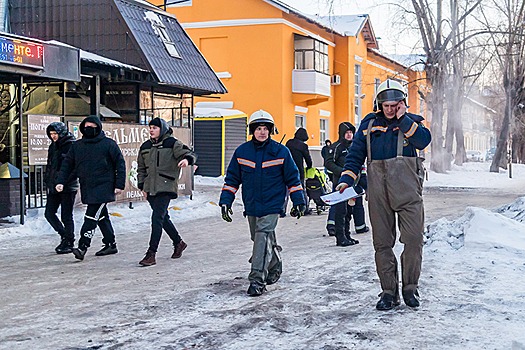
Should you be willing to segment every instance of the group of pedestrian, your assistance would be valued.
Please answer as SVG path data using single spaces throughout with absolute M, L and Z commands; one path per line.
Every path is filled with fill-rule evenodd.
M 401 83 L 388 79 L 379 86 L 375 98 L 375 111 L 364 118 L 357 130 L 349 121 L 339 124 L 339 139 L 333 145 L 328 141 L 322 151 L 325 167 L 336 191 L 344 192 L 345 188 L 352 187 L 362 196 L 331 206 L 327 226 L 328 234 L 336 237 L 336 246 L 348 246 L 360 243 L 350 236 L 350 223 L 353 217 L 356 233 L 369 232 L 365 219 L 363 197 L 367 198 L 377 270 L 382 290 L 376 309 L 389 310 L 400 304 L 400 293 L 408 307 L 419 307 L 418 279 L 420 275 L 422 259 L 424 213 L 422 196 L 423 166 L 417 152 L 427 147 L 431 140 L 430 132 L 422 123 L 423 117 L 407 112 L 407 95 Z M 306 144 L 309 136 L 304 128 L 299 128 L 286 146 L 270 138 L 276 131 L 274 119 L 267 111 L 259 110 L 252 114 L 247 122 L 251 139 L 236 148 L 228 167 L 219 201 L 222 219 L 231 223 L 233 213 L 232 206 L 237 192 L 242 188 L 243 214 L 247 219 L 253 244 L 247 294 L 260 297 L 266 290 L 266 286 L 278 282 L 282 273 L 281 246 L 277 244 L 276 229 L 279 217 L 284 217 L 288 195 L 293 204 L 290 215 L 299 218 L 306 214 L 309 200 L 305 190 L 303 161 L 310 168 L 313 163 Z M 49 151 L 46 181 L 49 192 L 45 217 L 62 238 L 55 252 L 62 254 L 72 252 L 77 259 L 83 260 L 97 226 L 102 231 L 104 247 L 94 255 L 116 254 L 117 249 L 107 207 L 124 188 L 125 164 L 117 143 L 106 137 L 98 117 L 90 116 L 79 125 L 83 138 L 76 142 L 63 123 L 51 123 L 46 131 L 52 142 Z M 161 118 L 154 118 L 149 124 L 150 139 L 141 145 L 138 157 L 138 183 L 152 209 L 149 248 L 139 265 L 153 266 L 163 229 L 172 240 L 174 249 L 172 258 L 180 258 L 187 245 L 169 218 L 168 206 L 171 199 L 177 198 L 177 182 L 182 168 L 195 164 L 196 156 L 189 147 L 173 137 L 171 128 Z M 78 185 L 79 179 L 82 202 L 87 205 L 78 245 L 75 249 L 72 210 Z M 401 282 L 398 276 L 398 264 L 393 249 L 397 237 L 396 218 L 404 248 L 401 257 Z M 60 222 L 56 215 L 59 205 L 62 209 Z
M 106 205 L 114 200 L 125 189 L 126 169 L 124 158 L 116 142 L 105 135 L 100 119 L 96 116 L 89 116 L 80 123 L 79 129 L 83 137 L 77 141 L 62 122 L 51 123 L 47 128 L 47 133 L 52 142 L 49 148 L 45 180 L 48 191 L 48 199 L 44 216 L 61 237 L 61 242 L 55 249 L 58 254 L 73 253 L 76 259 L 83 261 L 97 227 L 101 230 L 103 246 L 95 255 L 102 256 L 118 253 L 114 232 Z M 196 156 L 188 147 L 172 136 L 172 130 L 165 121 L 159 118 L 153 118 L 149 124 L 150 139 L 141 146 L 138 157 L 138 186 L 142 190 L 152 209 L 150 242 L 145 257 L 138 263 L 143 266 L 155 265 L 155 255 L 164 229 L 173 242 L 174 248 L 172 258 L 180 258 L 187 245 L 182 239 L 171 221 L 167 210 L 170 200 L 176 198 L 180 168 L 195 164 Z M 87 205 L 77 247 L 74 247 L 74 232 L 73 207 L 79 183 L 82 203 Z M 56 216 L 59 206 L 61 211 L 61 220 Z

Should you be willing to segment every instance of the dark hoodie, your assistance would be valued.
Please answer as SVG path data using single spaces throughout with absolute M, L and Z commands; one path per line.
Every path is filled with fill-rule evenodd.
M 81 199 L 84 204 L 95 204 L 111 202 L 115 200 L 114 189 L 125 189 L 126 173 L 126 169 L 125 162 L 119 147 L 114 140 L 107 138 L 102 130 L 102 124 L 99 118 L 95 116 L 89 116 L 82 121 L 79 128 L 83 135 L 82 139 L 75 142 L 63 162 L 58 180 L 59 183 L 63 184 L 71 173 L 76 173 L 80 181 L 81 193 Z M 93 133 L 85 132 L 89 129 L 85 125 L 88 121 L 97 125 Z
M 293 159 L 299 171 L 300 177 L 301 182 L 304 182 L 305 174 L 303 160 L 306 164 L 307 169 L 312 167 L 312 160 L 311 156 L 309 152 L 308 146 L 305 142 L 309 139 L 306 129 L 299 127 L 295 133 L 294 138 L 287 141 L 286 146 L 289 149 Z
M 337 184 L 341 175 L 343 171 L 346 158 L 349 149 L 352 142 L 345 139 L 345 133 L 350 129 L 354 135 L 356 130 L 354 125 L 349 122 L 341 122 L 338 129 L 338 134 L 339 138 L 337 142 L 335 142 L 329 150 L 326 157 L 324 166 L 333 174 L 332 183 Z
M 47 136 L 52 140 L 49 132 L 54 131 L 58 134 L 59 138 L 51 143 L 48 150 L 47 162 L 44 180 L 50 194 L 56 194 L 55 186 L 58 184 L 58 177 L 62 163 L 75 140 L 74 136 L 70 133 L 69 133 L 65 124 L 61 122 L 52 122 L 46 129 Z M 77 192 L 79 185 L 78 180 L 73 173 L 64 184 L 64 193 Z

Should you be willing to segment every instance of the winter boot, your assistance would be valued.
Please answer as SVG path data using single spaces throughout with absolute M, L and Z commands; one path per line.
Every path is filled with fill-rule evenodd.
M 140 265 L 145 266 L 151 266 L 156 264 L 156 252 L 154 252 L 150 250 L 148 250 L 145 255 L 145 256 L 139 263 Z
M 350 232 L 345 232 L 345 238 L 350 242 L 352 243 L 349 245 L 354 245 L 359 243 L 359 241 L 355 239 L 352 238 Z
M 104 244 L 103 248 L 95 253 L 96 256 L 102 256 L 119 253 L 117 248 L 116 243 L 114 243 Z
M 174 247 L 174 252 L 171 257 L 172 258 L 174 259 L 179 258 L 182 256 L 183 251 L 187 248 L 187 244 L 182 240 Z
M 336 246 L 340 246 L 344 247 L 354 245 L 359 243 L 360 242 L 351 238 L 349 239 L 343 234 L 338 234 L 340 235 L 336 235 Z
M 404 301 L 407 306 L 415 308 L 420 306 L 418 290 L 409 290 L 407 291 L 403 291 L 402 293 Z
M 250 296 L 259 296 L 263 294 L 266 290 L 265 286 L 258 283 L 259 282 L 252 281 L 247 291 L 247 294 Z
M 87 251 L 87 247 L 79 245 L 79 247 L 77 248 L 72 248 L 72 252 L 77 260 L 84 260 L 84 257 Z
M 67 254 L 72 253 L 72 252 L 74 245 L 74 240 L 64 239 L 61 242 L 61 244 L 55 248 L 56 253 L 59 254 Z
M 380 299 L 376 305 L 376 309 L 379 310 L 383 311 L 392 309 L 400 304 L 399 298 L 391 294 L 384 292 L 380 294 Z
M 279 269 L 277 269 L 274 271 L 269 272 L 269 273 L 266 279 L 266 283 L 267 285 L 271 285 L 275 283 L 279 280 L 282 273 L 283 272 Z
M 335 230 L 335 226 L 333 225 L 327 225 L 327 232 L 329 236 L 335 236 L 336 234 Z
M 365 227 L 364 228 L 356 229 L 356 234 L 360 234 L 369 232 L 369 227 L 365 225 Z

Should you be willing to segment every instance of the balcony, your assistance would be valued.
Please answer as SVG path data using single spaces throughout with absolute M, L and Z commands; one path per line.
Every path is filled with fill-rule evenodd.
M 298 95 L 294 95 L 294 99 L 306 101 L 310 104 L 313 104 L 325 101 L 331 96 L 331 79 L 329 75 L 318 72 L 314 70 L 299 70 L 295 69 L 292 73 L 292 92 L 295 94 L 304 94 L 304 96 Z

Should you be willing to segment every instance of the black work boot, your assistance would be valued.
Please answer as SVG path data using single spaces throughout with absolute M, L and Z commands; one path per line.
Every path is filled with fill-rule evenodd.
M 360 234 L 364 233 L 369 232 L 369 228 L 370 227 L 366 226 L 365 227 L 360 229 L 356 229 L 356 234 Z
M 266 290 L 265 286 L 258 283 L 259 282 L 252 281 L 247 291 L 247 294 L 250 296 L 259 296 L 263 294 Z
M 96 256 L 102 256 L 119 253 L 117 248 L 116 243 L 114 243 L 104 244 L 103 248 L 95 253 Z
M 327 225 L 327 232 L 329 236 L 335 236 L 336 234 L 336 233 L 334 225 Z
M 344 247 L 354 245 L 359 243 L 359 241 L 351 238 L 349 239 L 343 234 L 339 234 L 341 235 L 336 235 L 336 246 L 340 246 Z
M 150 250 L 148 250 L 145 255 L 143 259 L 139 262 L 140 265 L 145 266 L 151 266 L 156 264 L 156 252 L 154 252 Z
M 380 299 L 376 305 L 376 309 L 382 311 L 386 310 L 390 310 L 399 305 L 400 304 L 399 299 L 395 296 L 391 294 L 384 292 L 380 294 Z
M 410 307 L 420 307 L 419 296 L 417 289 L 415 290 L 411 290 L 403 291 L 402 293 L 405 304 Z

